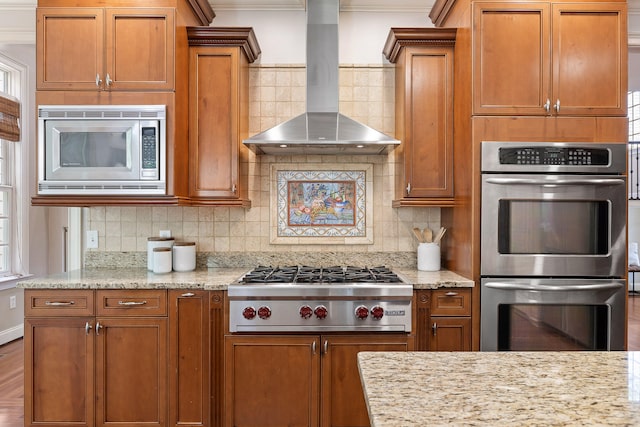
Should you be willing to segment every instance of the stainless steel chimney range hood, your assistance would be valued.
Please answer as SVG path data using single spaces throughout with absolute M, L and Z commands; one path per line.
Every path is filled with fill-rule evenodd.
M 385 153 L 399 145 L 400 141 L 352 119 L 338 112 L 338 38 L 339 0 L 307 0 L 307 37 L 306 42 L 307 112 L 243 141 L 242 142 L 258 154 L 357 154 L 368 155 Z

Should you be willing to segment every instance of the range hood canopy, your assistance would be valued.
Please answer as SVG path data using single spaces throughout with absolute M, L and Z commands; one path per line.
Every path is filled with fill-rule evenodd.
M 338 56 L 338 38 L 339 0 L 307 0 L 306 79 L 307 112 L 243 141 L 243 143 L 259 154 L 382 154 L 399 145 L 400 141 L 345 116 L 338 112 L 338 74 L 339 69 Z

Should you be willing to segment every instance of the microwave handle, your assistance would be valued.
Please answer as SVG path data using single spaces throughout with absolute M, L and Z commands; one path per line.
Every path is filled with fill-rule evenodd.
M 617 178 L 587 179 L 579 179 L 553 180 L 534 179 L 514 178 L 487 178 L 486 182 L 491 184 L 508 185 L 618 185 L 625 184 L 625 180 Z
M 545 291 L 584 291 L 599 290 L 616 289 L 624 286 L 624 284 L 611 282 L 602 284 L 565 285 L 560 286 L 554 285 L 543 285 L 530 283 L 528 284 L 515 283 L 499 282 L 489 282 L 483 285 L 488 288 L 507 290 L 522 290 Z

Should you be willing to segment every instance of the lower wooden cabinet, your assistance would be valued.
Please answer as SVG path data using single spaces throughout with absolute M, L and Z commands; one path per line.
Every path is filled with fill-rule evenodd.
M 472 342 L 471 327 L 471 289 L 451 288 L 431 290 L 415 290 L 416 318 L 415 332 L 416 340 L 416 350 L 433 351 L 470 351 Z
M 370 426 L 360 382 L 356 356 L 359 351 L 406 351 L 411 349 L 411 338 L 403 334 L 362 334 L 358 335 L 248 335 L 226 336 L 225 341 L 225 410 L 224 425 L 237 427 L 264 425 L 318 426 Z
M 168 409 L 168 322 L 165 290 L 139 291 L 112 290 L 105 291 L 25 290 L 25 426 L 166 426 Z

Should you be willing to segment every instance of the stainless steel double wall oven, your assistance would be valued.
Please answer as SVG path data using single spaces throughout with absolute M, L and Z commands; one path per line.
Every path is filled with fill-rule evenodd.
M 483 142 L 482 149 L 481 270 L 481 350 L 620 350 L 624 349 L 626 274 L 626 144 Z

